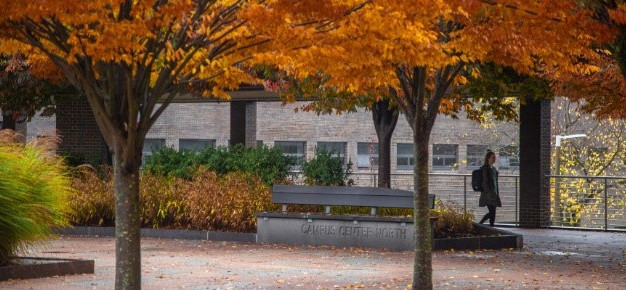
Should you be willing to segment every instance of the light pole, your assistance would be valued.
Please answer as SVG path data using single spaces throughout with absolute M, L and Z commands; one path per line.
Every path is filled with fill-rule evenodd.
M 560 186 L 558 181 L 560 174 L 560 153 L 561 141 L 563 140 L 575 138 L 584 138 L 588 136 L 585 134 L 575 134 L 571 135 L 555 135 L 555 153 L 556 157 L 555 172 L 555 187 L 556 209 L 558 214 L 557 218 L 558 218 L 562 221 L 563 208 L 562 204 L 562 200 L 560 194 Z

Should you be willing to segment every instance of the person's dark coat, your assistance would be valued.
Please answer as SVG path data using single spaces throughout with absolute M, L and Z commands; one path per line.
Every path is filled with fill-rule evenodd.
M 489 205 L 499 207 L 501 207 L 501 201 L 499 196 L 498 179 L 498 171 L 492 166 L 482 166 L 482 184 L 483 190 L 481 193 L 479 201 L 479 206 L 482 207 Z

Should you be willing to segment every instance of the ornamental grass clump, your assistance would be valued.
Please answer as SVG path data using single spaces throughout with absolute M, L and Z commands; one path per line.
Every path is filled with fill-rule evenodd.
M 17 134 L 10 130 L 1 130 L 0 135 L 0 266 L 9 263 L 13 257 L 37 242 L 54 235 L 50 227 L 67 225 L 68 201 L 69 194 L 72 190 L 70 179 L 65 175 L 66 169 L 61 159 L 56 156 L 55 151 L 57 140 L 50 138 L 44 140 L 40 139 L 33 143 L 23 145 L 16 141 Z
M 147 173 L 141 176 L 140 183 L 140 208 L 141 212 L 140 216 L 142 227 L 159 228 L 167 227 L 172 228 L 190 228 L 188 205 L 185 200 L 188 195 L 184 187 L 178 186 L 182 183 L 190 183 L 191 181 L 185 179 L 149 174 L 151 173 Z
M 256 230 L 256 219 L 255 212 L 276 210 L 277 206 L 272 204 L 270 187 L 263 182 L 258 177 L 236 172 L 232 172 L 221 176 L 213 172 L 202 169 L 196 173 L 192 183 L 179 180 L 178 189 L 186 193 L 186 201 L 190 215 L 192 227 L 198 229 L 243 232 L 252 232 Z
M 142 227 L 153 228 L 177 228 L 241 232 L 250 232 L 256 230 L 256 219 L 255 212 L 277 210 L 278 206 L 271 203 L 271 188 L 255 175 L 238 172 L 232 172 L 221 175 L 199 166 L 191 179 L 166 176 L 144 172 L 140 179 L 140 218 Z M 115 222 L 115 215 L 112 174 L 110 169 L 104 169 L 100 176 L 95 170 L 84 168 L 74 170 L 73 186 L 76 190 L 72 194 L 70 205 L 73 209 L 70 219 L 73 226 L 113 226 Z
M 431 211 L 433 216 L 438 218 L 434 225 L 434 238 L 446 238 L 467 237 L 476 235 L 473 224 L 474 216 L 471 212 L 464 212 L 460 210 L 452 204 L 446 204 L 440 201 L 437 201 L 435 209 Z
M 101 174 L 98 174 L 98 170 L 90 166 L 82 165 L 74 168 L 73 173 L 72 185 L 75 190 L 72 193 L 69 204 L 73 210 L 70 216 L 70 221 L 72 225 L 88 226 L 114 226 L 115 220 L 115 205 L 112 174 L 112 169 L 107 166 L 103 166 L 101 170 Z

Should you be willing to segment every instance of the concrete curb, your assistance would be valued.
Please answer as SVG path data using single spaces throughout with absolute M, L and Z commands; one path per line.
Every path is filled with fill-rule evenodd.
M 474 225 L 478 232 L 486 236 L 461 238 L 439 239 L 433 239 L 433 250 L 468 250 L 491 249 L 501 249 L 512 248 L 521 249 L 523 246 L 523 236 L 515 233 L 474 223 Z M 253 243 L 257 242 L 257 233 L 251 233 L 222 232 L 208 231 L 186 230 L 170 229 L 141 229 L 141 237 L 169 239 L 206 240 L 215 241 L 246 242 Z M 115 231 L 113 227 L 77 227 L 52 229 L 56 234 L 78 236 L 104 236 L 115 237 Z
M 25 257 L 18 257 L 15 264 L 0 267 L 0 281 L 3 281 L 11 279 L 30 279 L 65 275 L 88 274 L 94 274 L 94 260 L 88 260 L 65 259 L 51 258 Z
M 184 230 L 172 229 L 141 229 L 141 236 L 143 237 L 169 239 L 207 240 L 216 241 L 249 242 L 256 243 L 256 233 L 250 233 L 221 232 L 211 231 Z M 78 227 L 64 228 L 56 228 L 52 230 L 57 234 L 62 235 L 85 236 L 106 236 L 115 237 L 115 229 L 112 227 Z
M 523 246 L 523 236 L 518 234 L 480 224 L 474 223 L 476 231 L 486 236 L 460 238 L 440 239 L 434 239 L 433 246 L 433 250 L 469 250 L 492 249 L 503 249 L 510 248 L 521 249 Z

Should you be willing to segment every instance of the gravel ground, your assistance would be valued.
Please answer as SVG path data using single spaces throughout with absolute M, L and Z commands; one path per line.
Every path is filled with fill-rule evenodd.
M 245 243 L 155 239 L 143 238 L 142 243 L 142 284 L 144 289 L 328 289 L 336 288 L 403 289 L 410 285 L 413 261 L 413 252 L 398 252 L 357 248 L 311 247 L 303 246 L 265 245 Z M 553 230 L 533 230 L 509 228 L 507 230 L 523 234 L 525 247 L 520 250 L 437 252 L 433 254 L 433 280 L 435 287 L 440 289 L 457 288 L 520 288 L 543 289 L 554 288 L 577 289 L 626 289 L 626 233 L 613 233 Z M 111 289 L 114 285 L 114 238 L 65 236 L 51 241 L 46 245 L 35 248 L 30 255 L 44 257 L 95 259 L 95 274 L 0 282 L 0 289 Z

